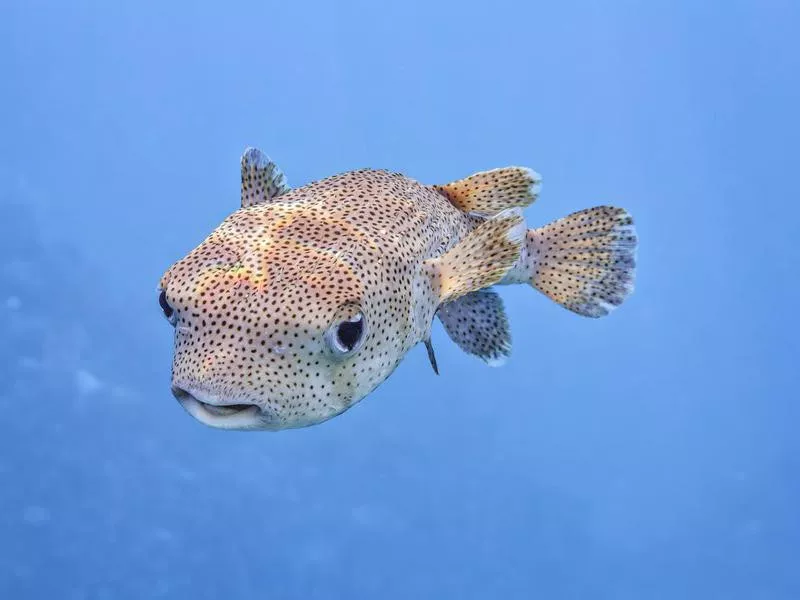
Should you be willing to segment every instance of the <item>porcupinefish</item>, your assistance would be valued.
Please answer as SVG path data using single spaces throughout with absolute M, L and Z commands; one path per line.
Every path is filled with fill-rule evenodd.
M 520 211 L 538 197 L 541 179 L 535 171 L 519 167 L 497 168 L 443 185 L 425 185 L 401 174 L 369 169 L 347 172 L 291 190 L 281 170 L 259 150 L 250 148 L 241 156 L 241 205 L 197 247 L 167 270 L 159 283 L 159 304 L 175 331 L 171 391 L 185 409 L 203 424 L 224 429 L 278 430 L 319 424 L 347 410 L 384 382 L 414 345 L 424 343 L 434 371 L 439 372 L 431 343 L 432 320 L 438 316 L 450 338 L 465 351 L 497 366 L 510 355 L 511 343 L 508 320 L 494 285 L 527 283 L 570 311 L 589 317 L 601 317 L 622 303 L 633 290 L 637 239 L 631 217 L 624 209 L 603 206 L 582 210 L 538 229 L 527 229 Z

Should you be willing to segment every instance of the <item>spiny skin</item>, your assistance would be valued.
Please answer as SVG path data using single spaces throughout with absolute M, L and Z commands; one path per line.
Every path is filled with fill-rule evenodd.
M 409 349 L 427 336 L 438 303 L 420 274 L 423 260 L 443 254 L 482 220 L 457 210 L 441 193 L 401 175 L 384 171 L 362 170 L 335 176 L 285 193 L 274 202 L 241 208 L 225 220 L 202 244 L 168 270 L 159 285 L 177 316 L 172 384 L 218 404 L 256 404 L 262 411 L 260 428 L 277 429 L 315 424 L 337 415 L 368 394 L 393 371 Z M 368 327 L 362 347 L 352 356 L 340 359 L 329 352 L 323 336 L 332 323 L 362 311 Z

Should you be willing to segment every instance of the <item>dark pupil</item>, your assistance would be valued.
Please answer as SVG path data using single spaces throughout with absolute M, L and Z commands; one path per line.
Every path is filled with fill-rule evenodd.
M 163 311 L 165 316 L 169 319 L 172 315 L 174 311 L 167 301 L 165 292 L 161 291 L 159 298 L 159 303 Z
M 359 340 L 362 334 L 363 328 L 363 320 L 361 319 L 355 322 L 343 322 L 338 326 L 337 333 L 338 339 L 342 346 L 349 351 L 352 350 Z

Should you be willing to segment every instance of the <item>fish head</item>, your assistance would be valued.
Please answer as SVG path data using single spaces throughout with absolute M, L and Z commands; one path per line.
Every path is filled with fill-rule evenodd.
M 168 269 L 159 285 L 159 300 L 166 316 L 175 327 L 171 390 L 187 412 L 206 425 L 227 429 L 277 430 L 318 424 L 347 410 L 385 379 L 404 355 L 402 344 L 408 325 L 388 299 L 381 250 L 341 218 L 335 218 L 301 204 L 277 203 L 240 209 L 223 222 L 204 242 Z

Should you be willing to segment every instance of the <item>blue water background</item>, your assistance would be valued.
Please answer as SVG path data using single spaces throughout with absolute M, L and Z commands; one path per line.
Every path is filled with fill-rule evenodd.
M 504 598 L 651 600 L 795 600 L 800 597 L 800 467 L 798 370 L 800 91 L 800 5 L 795 1 L 433 2 L 127 2 L 7 0 L 0 5 L 0 599 L 266 598 Z M 438 327 L 433 331 L 442 376 L 433 376 L 423 348 L 416 348 L 384 386 L 347 414 L 315 428 L 276 434 L 240 434 L 207 429 L 185 415 L 168 391 L 172 333 L 157 307 L 155 290 L 159 275 L 238 205 L 238 157 L 246 145 L 259 145 L 283 167 L 292 186 L 363 166 L 389 168 L 433 184 L 506 164 L 525 164 L 544 174 L 544 192 L 526 216 L 533 227 L 592 204 L 619 204 L 634 213 L 641 239 L 637 292 L 618 313 L 599 321 L 580 319 L 527 288 L 502 289 L 514 334 L 514 356 L 505 368 L 492 370 L 460 352 Z

